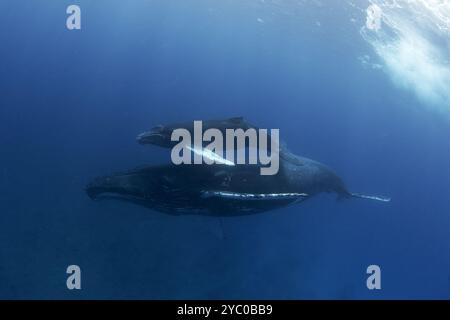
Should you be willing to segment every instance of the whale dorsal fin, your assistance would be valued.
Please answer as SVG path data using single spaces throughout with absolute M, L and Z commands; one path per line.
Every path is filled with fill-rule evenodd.
M 244 121 L 244 117 L 243 116 L 239 116 L 237 117 L 233 117 L 228 119 L 230 122 L 235 123 L 240 123 Z

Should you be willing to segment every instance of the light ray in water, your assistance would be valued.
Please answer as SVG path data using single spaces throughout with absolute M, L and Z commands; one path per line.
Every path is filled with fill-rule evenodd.
M 361 30 L 361 35 L 372 47 L 384 64 L 384 69 L 390 76 L 397 86 L 413 91 L 421 101 L 428 105 L 450 114 L 450 0 L 417 0 L 413 1 L 407 0 L 370 0 L 371 5 L 366 9 L 366 24 Z

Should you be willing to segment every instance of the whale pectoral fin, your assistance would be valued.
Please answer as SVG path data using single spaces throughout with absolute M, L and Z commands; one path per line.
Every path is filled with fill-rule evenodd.
M 202 198 L 223 198 L 237 200 L 253 200 L 257 201 L 266 200 L 287 200 L 300 201 L 305 199 L 309 196 L 304 193 L 244 193 L 224 191 L 202 191 L 201 194 Z
M 391 198 L 382 196 L 366 195 L 355 193 L 351 193 L 351 197 L 365 199 L 373 200 L 377 201 L 386 202 L 390 202 L 391 200 Z

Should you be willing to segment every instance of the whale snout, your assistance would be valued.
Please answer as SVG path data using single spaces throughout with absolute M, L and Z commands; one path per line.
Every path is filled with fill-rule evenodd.
M 163 146 L 167 146 L 167 144 L 171 142 L 170 141 L 171 135 L 165 127 L 161 125 L 155 127 L 148 131 L 139 134 L 136 138 L 137 142 L 141 144 L 149 144 Z
M 110 177 L 104 176 L 106 177 L 98 177 L 93 180 L 86 185 L 85 190 L 87 194 L 92 200 L 96 200 L 103 194 L 109 192 L 114 192 L 112 191 L 119 189 L 112 182 L 112 178 Z
M 96 200 L 112 198 L 126 200 L 143 198 L 143 192 L 131 184 L 127 176 L 117 175 L 113 175 L 111 176 L 104 176 L 95 178 L 91 182 L 86 185 L 85 192 L 92 200 Z

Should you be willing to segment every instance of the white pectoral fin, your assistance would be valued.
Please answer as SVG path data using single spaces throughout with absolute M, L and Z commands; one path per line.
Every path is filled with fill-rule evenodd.
M 192 148 L 191 146 L 187 146 L 187 149 L 195 153 L 196 154 L 209 159 L 213 161 L 217 164 L 221 164 L 230 166 L 234 166 L 236 164 L 235 163 L 226 159 L 222 157 L 210 150 L 206 148 L 196 149 L 198 148 Z
M 373 200 L 377 201 L 386 202 L 390 202 L 391 200 L 391 198 L 382 196 L 366 195 L 356 193 L 352 193 L 351 196 L 357 198 Z
M 202 197 L 205 198 L 213 198 L 213 197 L 230 199 L 237 200 L 258 200 L 256 201 L 265 200 L 290 200 L 288 199 L 295 200 L 302 200 L 309 196 L 304 193 L 242 193 L 226 191 L 202 191 Z

